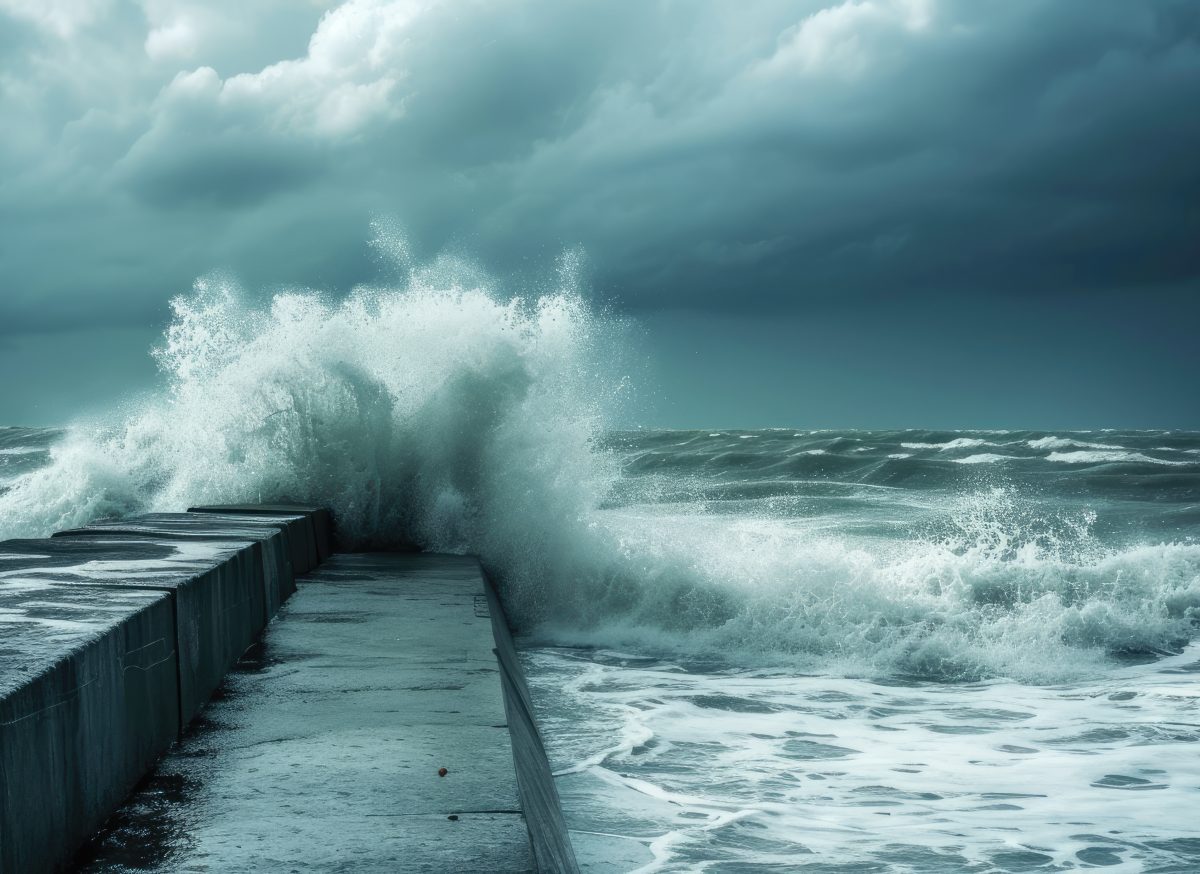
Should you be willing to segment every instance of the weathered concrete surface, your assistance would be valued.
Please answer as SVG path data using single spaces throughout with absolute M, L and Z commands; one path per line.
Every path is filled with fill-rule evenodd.
M 86 585 L 66 585 L 35 578 L 0 578 L 0 872 L 34 872 L 64 865 L 75 848 L 94 832 L 177 735 L 179 720 L 174 614 L 169 593 L 147 589 L 115 589 Z
M 250 658 L 242 662 L 190 732 L 116 818 L 116 826 L 97 839 L 83 871 L 151 871 L 527 871 L 536 867 L 520 799 L 486 592 L 477 561 L 464 557 L 403 554 L 339 555 L 304 579 Z
M 243 515 L 250 515 L 262 517 L 290 517 L 296 514 L 302 514 L 303 522 L 311 530 L 312 544 L 309 567 L 305 570 L 314 568 L 333 554 L 334 528 L 332 513 L 326 507 L 303 505 L 248 505 L 215 505 L 188 507 L 188 513 L 207 513 Z
M 501 672 L 505 706 L 522 805 L 538 870 L 571 874 L 579 870 L 571 843 L 557 790 L 535 716 L 532 701 L 500 600 L 494 587 L 485 579 L 485 586 L 496 644 L 495 653 Z
M 0 581 L 53 582 L 105 587 L 112 589 L 142 589 L 168 591 L 172 597 L 178 658 L 180 723 L 186 725 L 208 699 L 225 674 L 260 633 L 266 622 L 261 558 L 254 552 L 258 545 L 247 541 L 182 541 L 140 536 L 120 537 L 80 535 L 73 537 L 0 541 Z
M 292 562 L 294 575 L 298 576 L 315 568 L 320 561 L 316 543 L 315 526 L 307 514 L 294 511 L 289 513 L 279 512 L 256 514 L 248 513 L 220 513 L 210 510 L 188 510 L 188 516 L 205 516 L 213 519 L 219 524 L 241 525 L 248 524 L 276 527 L 283 531 L 288 542 L 289 554 Z
M 77 537 L 81 535 L 118 537 L 130 536 L 172 540 L 245 541 L 259 544 L 263 573 L 266 619 L 270 620 L 282 604 L 295 590 L 295 577 L 287 522 L 277 517 L 230 516 L 196 513 L 159 513 L 139 516 L 130 520 L 96 522 L 83 527 L 55 533 L 54 537 Z

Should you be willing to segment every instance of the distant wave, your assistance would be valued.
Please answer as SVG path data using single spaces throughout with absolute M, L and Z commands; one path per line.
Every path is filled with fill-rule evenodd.
M 1174 466 L 1191 464 L 1186 461 L 1176 461 L 1153 458 L 1142 453 L 1123 450 L 1115 450 L 1093 451 L 1080 450 L 1067 452 L 1052 452 L 1047 457 L 1047 461 L 1074 464 L 1125 463 L 1143 463 Z
M 903 448 L 912 449 L 935 449 L 942 451 L 998 445 L 989 441 L 979 438 L 959 437 L 942 443 L 926 442 L 904 442 L 900 444 Z
M 1070 438 L 1064 438 L 1051 435 L 1027 441 L 1027 445 L 1033 449 L 1068 449 L 1072 448 L 1089 449 L 1105 449 L 1120 450 L 1124 447 L 1111 444 L 1088 442 Z

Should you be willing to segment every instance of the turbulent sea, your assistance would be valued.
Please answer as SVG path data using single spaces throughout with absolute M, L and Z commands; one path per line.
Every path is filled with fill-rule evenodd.
M 581 648 L 568 627 L 548 634 L 526 654 L 578 850 L 599 871 L 1010 872 L 1107 868 L 1114 871 L 1200 872 L 1200 683 L 1200 472 L 1200 434 L 1157 432 L 788 431 L 641 432 L 611 436 L 625 474 L 597 518 L 636 559 L 649 587 L 665 583 L 671 593 L 637 629 L 607 626 Z
M 363 288 L 344 301 L 296 291 L 260 305 L 215 279 L 181 300 L 157 354 L 163 390 L 61 430 L 0 429 L 0 536 L 38 536 L 90 520 L 215 501 L 294 500 L 332 505 L 348 544 L 369 549 L 404 543 L 481 554 L 516 625 L 576 847 L 588 871 L 1008 872 L 1038 870 L 1200 872 L 1200 434 L 1156 431 L 613 431 L 608 412 L 624 389 L 608 355 L 614 331 L 567 287 L 512 301 L 444 265 L 409 272 L 396 287 Z

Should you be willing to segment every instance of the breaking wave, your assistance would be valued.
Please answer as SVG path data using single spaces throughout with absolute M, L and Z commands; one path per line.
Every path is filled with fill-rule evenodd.
M 1120 449 L 1109 449 L 1092 451 L 1083 450 L 1064 452 L 1051 452 L 1046 460 L 1050 461 L 1073 464 L 1134 463 L 1155 464 L 1172 466 L 1188 464 L 1190 462 L 1168 460 L 1151 457 L 1139 452 L 1133 452 Z
M 684 504 L 662 505 L 630 471 L 653 460 L 628 458 L 606 438 L 611 411 L 626 390 L 618 367 L 621 327 L 593 311 L 578 290 L 571 256 L 545 290 L 512 296 L 466 265 L 448 259 L 414 270 L 403 261 L 403 246 L 384 240 L 379 249 L 398 254 L 403 279 L 390 287 L 362 287 L 340 301 L 309 291 L 289 291 L 260 306 L 229 281 L 208 278 L 174 303 L 174 318 L 156 355 L 164 374 L 164 389 L 108 421 L 78 422 L 50 446 L 46 465 L 17 477 L 0 497 L 0 534 L 35 537 L 97 518 L 182 508 L 192 503 L 299 501 L 331 505 L 347 547 L 387 547 L 414 542 L 431 550 L 476 552 L 501 582 L 511 619 L 544 640 L 626 646 L 741 663 L 817 666 L 855 673 L 967 680 L 996 675 L 1048 681 L 1076 675 L 1115 655 L 1163 653 L 1193 637 L 1200 612 L 1200 547 L 1188 541 L 1103 546 L 1084 518 L 1030 519 L 1013 491 L 978 483 L 957 494 L 939 480 L 937 501 L 950 502 L 943 531 L 893 539 L 855 540 L 835 525 L 817 529 L 772 511 L 776 485 L 816 476 L 876 476 L 879 495 L 892 496 L 888 476 L 920 477 L 931 467 L 895 449 L 962 450 L 997 445 L 980 437 L 855 437 L 769 432 L 735 435 L 713 460 L 744 478 L 729 487 L 742 502 L 764 495 L 750 510 L 731 517 Z M 1009 456 L 978 452 L 960 459 L 964 474 Z M 1117 449 L 1088 449 L 1062 461 L 1116 460 Z M 1078 447 L 1074 441 L 1038 437 L 1027 444 L 1036 449 Z M 663 465 L 690 466 L 685 453 L 663 451 Z M 684 477 L 663 473 L 676 489 Z

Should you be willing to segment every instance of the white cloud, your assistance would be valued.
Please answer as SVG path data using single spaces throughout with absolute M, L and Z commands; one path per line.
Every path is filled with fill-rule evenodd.
M 820 9 L 780 34 L 778 51 L 761 66 L 764 72 L 775 73 L 795 71 L 811 75 L 830 75 L 853 79 L 863 75 L 886 54 L 903 44 L 905 33 L 917 33 L 930 27 L 935 15 L 934 0 L 846 0 L 840 4 Z
M 401 116 L 404 102 L 396 87 L 405 76 L 404 49 L 408 29 L 425 8 L 425 3 L 376 0 L 353 0 L 323 15 L 304 57 L 272 64 L 255 73 L 242 73 L 221 81 L 217 90 L 208 89 L 218 104 L 237 111 L 250 110 L 259 113 L 277 129 L 303 136 L 342 137 L 359 133 L 371 123 L 392 120 Z M 163 94 L 168 100 L 179 87 L 189 88 L 185 80 L 177 79 Z
M 20 20 L 27 21 L 62 39 L 69 39 L 79 30 L 104 18 L 113 6 L 111 0 L 0 0 L 0 11 Z
M 179 18 L 167 24 L 154 28 L 148 33 L 145 43 L 146 54 L 151 60 L 158 61 L 174 59 L 186 60 L 191 58 L 197 53 L 199 42 L 196 23 L 184 18 Z

